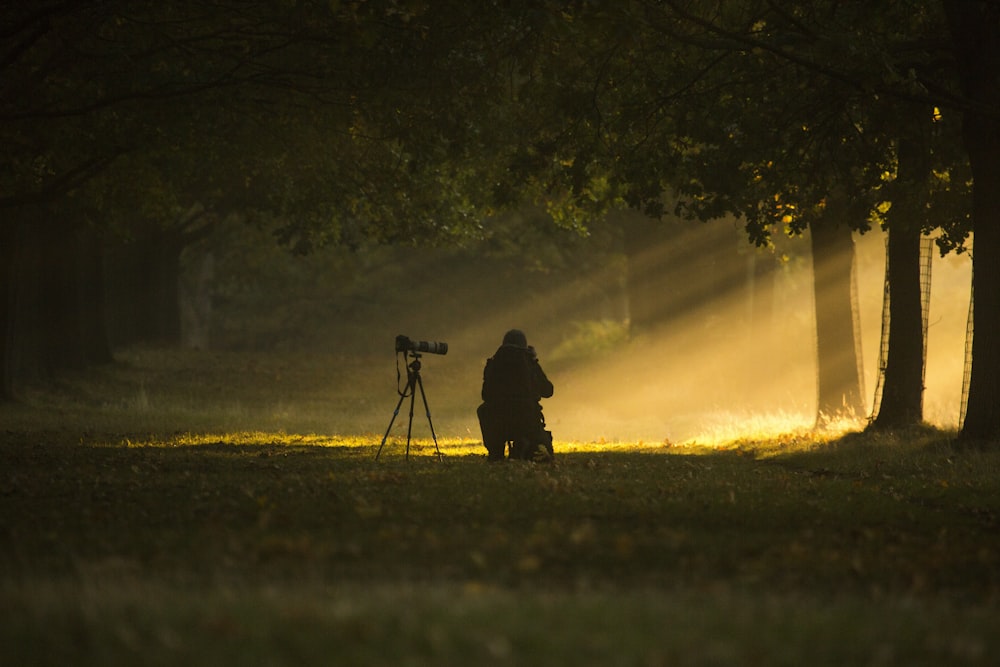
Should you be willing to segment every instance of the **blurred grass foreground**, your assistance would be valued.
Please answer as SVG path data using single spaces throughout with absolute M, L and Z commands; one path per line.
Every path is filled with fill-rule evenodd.
M 707 447 L 690 442 L 556 441 L 557 463 L 487 465 L 465 406 L 475 404 L 477 386 L 428 385 L 429 396 L 441 404 L 439 461 L 418 408 L 410 459 L 403 457 L 403 433 L 393 432 L 379 461 L 373 458 L 396 399 L 391 371 L 372 380 L 371 363 L 346 354 L 327 358 L 135 349 L 108 368 L 30 391 L 19 404 L 0 406 L 0 636 L 7 665 L 556 664 L 677 665 L 892 665 L 991 664 L 1000 650 L 1000 454 L 954 447 L 947 432 L 923 430 L 880 436 L 814 434 L 800 429 L 783 435 L 743 436 Z M 325 375 L 305 372 L 319 365 L 336 370 L 336 382 Z

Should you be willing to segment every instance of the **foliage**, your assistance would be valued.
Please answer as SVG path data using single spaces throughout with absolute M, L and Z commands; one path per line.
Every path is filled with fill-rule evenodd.
M 101 225 L 123 220 L 151 207 L 189 209 L 196 204 L 223 214 L 255 210 L 282 217 L 285 241 L 303 250 L 322 242 L 349 240 L 354 235 L 410 240 L 441 229 L 445 238 L 462 235 L 470 222 L 461 156 L 438 148 L 444 137 L 461 147 L 457 116 L 442 114 L 444 98 L 461 100 L 455 87 L 440 88 L 444 97 L 431 99 L 437 81 L 459 76 L 439 52 L 441 39 L 428 31 L 453 32 L 461 15 L 416 4 L 405 7 L 396 2 L 287 4 L 266 2 L 171 3 L 169 7 L 121 0 L 115 2 L 43 3 L 30 6 L 5 5 L 2 13 L 4 60 L 3 137 L 9 148 L 1 172 L 4 208 L 49 201 L 89 210 Z M 420 127 L 405 116 L 415 88 L 429 94 L 425 101 L 439 111 L 440 123 Z M 421 132 L 432 133 L 417 146 L 412 139 Z M 66 193 L 76 193 L 76 202 L 62 200 Z M 469 55 L 464 70 L 478 66 Z
M 324 351 L 340 349 L 364 353 L 384 351 L 395 333 L 407 333 L 418 338 L 438 336 L 453 344 L 453 354 L 484 340 L 494 341 L 516 320 L 549 348 L 571 333 L 563 322 L 575 318 L 583 321 L 620 316 L 622 261 L 612 236 L 605 244 L 591 243 L 570 230 L 554 230 L 547 222 L 527 213 L 493 223 L 488 220 L 483 239 L 455 247 L 439 247 L 426 240 L 411 248 L 363 242 L 351 247 L 333 246 L 318 248 L 306 255 L 296 255 L 273 243 L 274 226 L 248 225 L 235 218 L 221 222 L 214 235 L 184 252 L 184 282 L 187 299 L 208 298 L 212 305 L 197 323 L 206 328 L 213 349 Z M 209 285 L 197 283 L 207 263 L 212 277 Z M 598 239 L 605 230 L 596 229 L 591 238 Z
M 947 227 L 946 248 L 961 243 L 968 230 L 966 211 L 953 201 L 967 186 L 955 131 L 962 103 L 950 67 L 939 6 L 916 2 L 853 5 L 803 0 L 779 8 L 773 3 L 572 3 L 313 3 L 172 3 L 169 8 L 122 0 L 110 3 L 46 4 L 37 12 L 10 6 L 2 17 L 9 34 L 4 72 L 10 84 L 0 116 L 8 120 L 7 205 L 74 190 L 97 173 L 107 173 L 102 192 L 123 182 L 136 185 L 129 194 L 228 212 L 260 210 L 280 221 L 282 241 L 304 252 L 320 244 L 367 239 L 411 243 L 428 237 L 453 242 L 480 235 L 483 216 L 533 200 L 547 206 L 558 225 L 583 231 L 618 201 L 659 216 L 678 194 L 686 212 L 706 219 L 731 211 L 745 216 L 751 238 L 763 244 L 773 229 L 799 230 L 820 214 L 834 189 L 847 190 L 856 206 L 850 224 L 864 229 L 870 212 L 894 197 L 884 180 L 895 172 L 896 143 L 902 134 L 918 136 L 933 155 L 935 177 L 914 195 L 935 204 L 930 225 Z M 127 202 L 96 195 L 102 219 L 130 214 Z M 925 131 L 935 108 L 943 109 L 934 132 Z M 115 165 L 124 154 L 136 154 L 131 165 Z M 150 180 L 128 178 L 149 172 Z
M 959 114 L 950 109 L 931 118 L 936 106 L 955 103 L 955 83 L 947 68 L 947 43 L 941 37 L 945 20 L 938 7 L 924 3 L 843 5 L 810 0 L 778 6 L 771 2 L 719 3 L 595 3 L 568 13 L 549 30 L 557 47 L 538 56 L 538 78 L 528 105 L 561 118 L 565 132 L 542 131 L 535 146 L 556 145 L 547 167 L 555 196 L 574 210 L 600 210 L 599 202 L 616 197 L 657 217 L 671 206 L 705 220 L 731 212 L 744 217 L 751 240 L 763 245 L 773 231 L 798 232 L 822 216 L 831 199 L 851 199 L 852 210 L 838 213 L 838 223 L 867 230 L 869 215 L 886 201 L 910 197 L 925 201 L 934 214 L 919 223 L 926 229 L 941 226 L 948 228 L 947 248 L 960 243 L 968 229 L 968 207 L 948 198 L 968 195 L 967 167 L 958 136 Z M 896 172 L 899 140 L 916 135 L 938 175 L 904 189 L 887 187 Z
M 429 237 L 453 243 L 480 234 L 483 216 L 537 199 L 560 226 L 584 232 L 616 201 L 660 215 L 674 193 L 689 213 L 708 219 L 730 211 L 745 216 L 752 239 L 764 244 L 772 228 L 798 230 L 821 212 L 834 187 L 849 191 L 858 208 L 850 223 L 863 228 L 870 212 L 887 199 L 883 177 L 894 172 L 896 134 L 911 131 L 906 105 L 923 106 L 919 116 L 928 124 L 934 104 L 957 101 L 942 61 L 941 13 L 923 3 L 851 6 L 808 0 L 780 8 L 769 2 L 729 3 L 716 14 L 713 3 L 439 3 L 217 3 L 173 2 L 169 8 L 124 1 L 67 6 L 53 2 L 36 12 L 9 7 L 4 18 L 11 37 L 4 71 L 12 85 L 26 86 L 0 109 L 10 124 L 10 203 L 72 190 L 98 172 L 106 176 L 91 198 L 103 222 L 149 207 L 173 205 L 185 211 L 198 204 L 221 213 L 259 211 L 279 221 L 282 241 L 299 250 L 368 238 L 409 244 Z M 957 114 L 947 109 L 935 135 L 922 135 L 935 152 L 936 191 L 963 190 L 967 183 L 953 150 Z M 953 230 L 948 243 L 960 243 L 967 229 L 961 214 L 944 206 L 933 222 Z M 133 196 L 153 202 L 128 206 Z

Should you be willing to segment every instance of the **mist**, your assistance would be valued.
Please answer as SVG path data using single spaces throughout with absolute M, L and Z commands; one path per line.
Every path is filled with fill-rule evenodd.
M 812 273 L 809 261 L 789 263 L 774 282 L 772 339 L 757 340 L 747 331 L 710 332 L 710 322 L 738 322 L 734 315 L 747 308 L 745 294 L 714 294 L 669 327 L 638 338 L 602 360 L 566 369 L 555 378 L 557 392 L 546 408 L 555 431 L 569 439 L 596 439 L 678 443 L 690 441 L 709 443 L 724 439 L 764 436 L 811 428 L 816 421 L 817 368 Z M 957 428 L 960 413 L 965 339 L 972 263 L 968 255 L 940 257 L 935 249 L 933 259 L 924 405 L 925 421 L 943 428 Z M 865 235 L 855 234 L 858 307 L 860 322 L 865 414 L 841 427 L 862 428 L 872 411 L 878 374 L 885 264 L 885 234 L 871 231 Z M 800 239 L 804 250 L 808 241 Z
M 817 390 L 814 303 L 808 238 L 787 239 L 789 260 L 781 264 L 765 297 L 770 299 L 766 326 L 750 325 L 747 280 L 722 281 L 666 325 L 629 334 L 624 263 L 611 252 L 603 261 L 534 268 L 509 257 L 485 256 L 477 249 L 377 249 L 347 255 L 340 251 L 305 259 L 276 253 L 266 263 L 273 296 L 281 302 L 280 321 L 262 324 L 262 313 L 278 309 L 260 296 L 260 281 L 247 280 L 243 303 L 231 292 L 213 314 L 214 345 L 272 352 L 297 348 L 363 358 L 370 378 L 356 389 L 365 392 L 373 434 L 385 428 L 396 400 L 397 362 L 393 347 L 395 335 L 450 344 L 448 355 L 424 355 L 422 376 L 438 437 L 479 438 L 475 415 L 485 360 L 494 352 L 507 328 L 523 328 L 555 387 L 555 396 L 542 402 L 548 425 L 556 440 L 588 442 L 711 443 L 812 429 L 816 419 Z M 942 257 L 934 250 L 924 408 L 927 422 L 946 428 L 958 427 L 972 263 L 968 255 Z M 860 318 L 865 413 L 839 427 L 862 428 L 871 412 L 877 378 L 885 268 L 885 235 L 879 232 L 855 234 L 857 306 Z M 332 386 L 354 381 L 332 362 L 314 368 Z M 238 270 L 220 261 L 216 282 L 233 282 L 225 273 Z M 332 404 L 328 430 L 338 431 L 337 406 Z M 427 435 L 421 410 L 420 423 L 414 423 L 414 437 Z M 752 274 L 742 264 L 736 270 L 746 276 Z

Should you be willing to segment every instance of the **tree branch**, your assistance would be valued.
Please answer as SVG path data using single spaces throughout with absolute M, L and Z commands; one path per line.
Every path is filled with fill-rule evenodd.
M 105 155 L 92 158 L 64 172 L 46 183 L 40 188 L 33 192 L 24 192 L 16 195 L 0 196 L 0 209 L 12 208 L 20 206 L 42 204 L 47 203 L 59 196 L 66 194 L 94 177 L 109 166 L 116 159 L 123 153 L 114 152 Z

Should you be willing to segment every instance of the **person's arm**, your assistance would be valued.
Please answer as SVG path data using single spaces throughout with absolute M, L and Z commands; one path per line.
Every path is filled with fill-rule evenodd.
M 542 398 L 548 398 L 553 396 L 554 390 L 553 385 L 542 369 L 536 357 L 533 357 L 531 363 L 531 369 L 533 377 L 533 383 L 538 394 Z
M 487 396 L 493 394 L 493 387 L 491 367 L 492 357 L 487 359 L 483 373 L 483 382 L 481 390 L 481 397 L 483 401 L 489 400 Z

